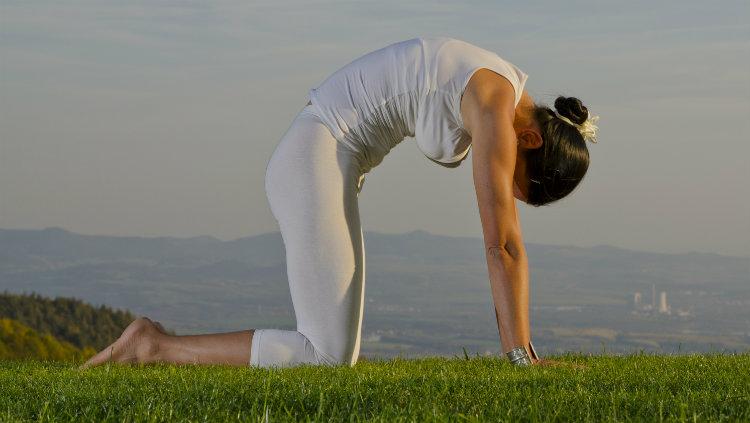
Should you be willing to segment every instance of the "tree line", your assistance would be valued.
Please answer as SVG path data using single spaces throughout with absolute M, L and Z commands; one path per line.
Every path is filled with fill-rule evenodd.
M 17 359 L 29 359 L 63 361 L 81 361 L 94 355 L 96 351 L 90 347 L 80 349 L 70 343 L 59 340 L 48 334 L 41 334 L 17 321 L 5 318 L 0 318 L 0 360 Z
M 0 293 L 0 359 L 27 358 L 73 361 L 89 356 L 111 344 L 136 317 L 128 311 L 115 309 L 103 305 L 96 307 L 74 298 L 57 297 L 53 299 L 42 296 L 36 293 L 26 294 L 11 294 L 6 291 Z

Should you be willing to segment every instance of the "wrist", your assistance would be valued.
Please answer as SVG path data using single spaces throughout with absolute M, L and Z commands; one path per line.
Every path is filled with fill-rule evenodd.
M 539 360 L 535 350 L 530 340 L 526 345 L 516 347 L 505 353 L 510 361 L 513 365 L 522 366 L 529 366 L 538 362 Z
M 518 366 L 528 366 L 532 364 L 531 358 L 526 348 L 522 346 L 520 346 L 512 349 L 506 353 L 506 355 L 512 364 Z

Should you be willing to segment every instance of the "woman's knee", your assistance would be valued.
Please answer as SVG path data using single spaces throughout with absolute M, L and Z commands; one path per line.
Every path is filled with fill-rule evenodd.
M 308 340 L 314 349 L 318 362 L 322 364 L 333 366 L 347 365 L 352 366 L 356 363 L 359 353 L 359 351 L 354 352 L 345 345 L 343 345 L 339 342 L 327 342 L 316 340 L 314 344 L 308 337 Z
M 306 364 L 335 366 L 340 365 L 355 365 L 358 354 L 353 355 L 342 350 L 337 350 L 330 345 L 324 345 L 317 346 L 305 335 L 297 331 L 293 331 L 273 329 L 255 329 L 251 349 L 250 365 L 261 367 L 288 367 Z

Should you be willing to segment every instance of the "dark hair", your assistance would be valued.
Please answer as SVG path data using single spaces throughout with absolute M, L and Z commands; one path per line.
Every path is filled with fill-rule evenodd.
M 589 154 L 586 142 L 577 128 L 557 116 L 552 109 L 544 105 L 534 104 L 533 116 L 540 128 L 544 144 L 539 148 L 525 150 L 526 169 L 529 180 L 528 204 L 539 206 L 551 203 L 565 197 L 576 188 L 585 175 L 589 165 Z M 580 100 L 574 97 L 558 96 L 554 103 L 554 107 L 560 115 L 579 125 L 585 122 L 589 115 L 587 109 Z

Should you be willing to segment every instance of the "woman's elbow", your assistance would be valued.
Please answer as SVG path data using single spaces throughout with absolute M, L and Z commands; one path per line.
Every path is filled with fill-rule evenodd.
M 519 242 L 501 242 L 499 243 L 492 243 L 486 246 L 486 252 L 489 257 L 494 258 L 518 260 L 525 258 L 525 249 L 523 243 Z

